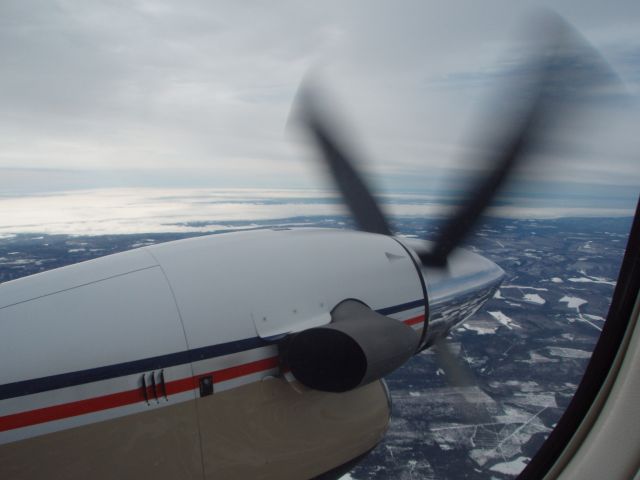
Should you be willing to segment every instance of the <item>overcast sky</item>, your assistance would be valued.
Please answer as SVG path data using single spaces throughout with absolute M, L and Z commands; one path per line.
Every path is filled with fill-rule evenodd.
M 0 188 L 4 194 L 45 189 L 139 186 L 166 187 L 325 187 L 310 153 L 310 147 L 285 128 L 295 94 L 305 74 L 319 83 L 343 123 L 353 124 L 348 137 L 366 159 L 363 166 L 379 187 L 391 191 L 430 185 L 452 168 L 471 166 L 480 139 L 500 122 L 499 110 L 487 98 L 497 98 L 524 56 L 520 40 L 543 35 L 530 15 L 543 2 L 509 1 L 304 2 L 24 1 L 0 1 Z M 563 158 L 551 176 L 534 172 L 532 178 L 638 187 L 640 180 L 637 98 L 622 101 L 601 102 L 587 122 L 583 117 L 568 127 L 570 148 L 546 153 L 548 159 Z M 601 52 L 623 80 L 625 90 L 636 97 L 640 91 L 640 1 L 553 1 L 553 8 Z

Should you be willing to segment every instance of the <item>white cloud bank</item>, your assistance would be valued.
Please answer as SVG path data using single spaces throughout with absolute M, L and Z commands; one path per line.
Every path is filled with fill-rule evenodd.
M 150 189 L 103 189 L 66 192 L 34 196 L 0 198 L 0 234 L 27 233 L 52 233 L 92 235 L 136 233 L 206 231 L 228 228 L 232 222 L 274 221 L 301 216 L 315 217 L 345 214 L 346 210 L 336 199 L 335 194 L 310 190 L 237 189 Z M 445 215 L 450 207 L 435 203 L 432 197 L 419 195 L 386 195 L 384 199 L 383 209 L 392 217 L 429 217 Z M 491 213 L 504 218 L 557 218 L 565 216 L 632 216 L 632 210 L 611 209 L 511 207 L 494 209 Z

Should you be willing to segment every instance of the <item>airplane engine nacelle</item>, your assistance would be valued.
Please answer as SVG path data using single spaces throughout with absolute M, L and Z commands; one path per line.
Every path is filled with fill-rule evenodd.
M 379 443 L 389 423 L 389 396 L 380 379 L 404 363 L 410 356 L 476 310 L 497 287 L 504 273 L 495 264 L 469 251 L 451 255 L 446 270 L 423 271 L 408 242 L 381 235 L 334 230 L 300 230 L 242 232 L 199 237 L 143 247 L 0 284 L 0 478 L 41 478 L 53 472 L 60 478 L 103 478 L 149 476 L 160 478 L 310 478 L 359 458 Z M 296 380 L 311 388 L 299 389 L 289 378 L 288 366 Z
M 332 313 L 332 324 L 303 331 L 292 336 L 285 348 L 285 359 L 296 379 L 306 386 L 318 390 L 332 392 L 344 392 L 380 379 L 402 365 L 415 353 L 420 342 L 420 337 L 414 329 L 405 324 L 375 312 L 362 303 L 354 300 L 346 300 L 337 306 Z

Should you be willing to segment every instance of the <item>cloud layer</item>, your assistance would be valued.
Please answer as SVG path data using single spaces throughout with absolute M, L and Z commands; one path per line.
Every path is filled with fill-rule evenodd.
M 308 190 L 238 189 L 135 189 L 106 189 L 78 191 L 0 199 L 0 235 L 27 233 L 45 233 L 91 235 L 175 232 L 209 232 L 222 229 L 255 228 L 257 224 L 278 226 L 286 218 L 288 226 L 292 220 L 301 226 L 308 225 L 319 219 L 347 213 L 335 195 L 324 191 Z M 526 199 L 493 207 L 488 213 L 493 216 L 507 218 L 611 217 L 633 215 L 633 205 L 595 205 L 583 201 L 565 202 L 542 199 Z M 448 214 L 450 207 L 431 195 L 387 195 L 380 198 L 383 208 L 390 217 L 409 217 L 432 218 Z

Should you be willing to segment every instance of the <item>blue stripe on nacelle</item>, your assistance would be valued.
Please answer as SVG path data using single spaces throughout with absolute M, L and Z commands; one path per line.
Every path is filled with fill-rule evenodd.
M 180 365 L 254 349 L 274 344 L 276 341 L 268 341 L 259 337 L 255 337 L 173 353 L 106 366 L 26 380 L 0 385 L 0 400 L 85 384 Z M 424 305 L 423 299 L 377 310 L 379 314 L 387 315 L 419 307 Z

